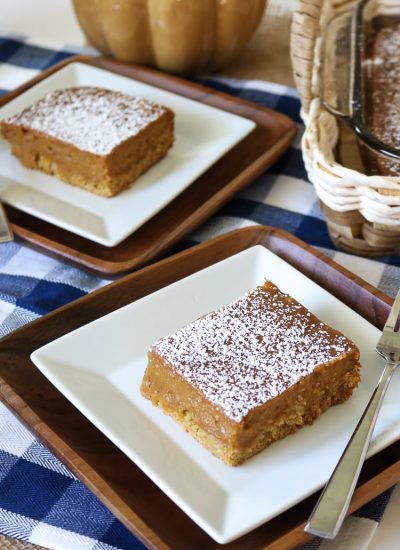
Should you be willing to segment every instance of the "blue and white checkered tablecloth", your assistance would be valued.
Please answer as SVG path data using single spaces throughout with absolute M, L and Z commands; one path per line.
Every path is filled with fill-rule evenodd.
M 143 547 L 86 488 L 40 443 L 0 403 L 0 532 L 53 549 L 133 549 Z M 312 185 L 308 182 L 304 168 L 298 139 L 281 161 L 265 173 L 186 240 L 185 246 L 208 239 L 233 229 L 256 224 L 276 225 L 292 233 L 321 250 L 389 295 L 394 296 L 400 282 L 400 257 L 384 257 L 374 260 L 354 257 L 335 250 L 329 238 Z M 27 248 L 19 242 L 0 245 L 0 334 L 4 335 L 26 323 L 107 283 L 106 281 Z M 4 93 L 53 64 L 75 53 L 75 49 L 55 51 L 26 43 L 20 36 L 0 38 L 0 90 Z M 299 101 L 294 89 L 259 81 L 241 81 L 223 78 L 206 79 L 208 85 L 286 113 L 297 121 L 300 135 Z M 348 520 L 344 532 L 360 533 L 358 549 L 365 548 L 384 510 L 388 497 L 388 492 L 365 507 Z M 325 547 L 327 543 L 313 540 L 306 548 Z

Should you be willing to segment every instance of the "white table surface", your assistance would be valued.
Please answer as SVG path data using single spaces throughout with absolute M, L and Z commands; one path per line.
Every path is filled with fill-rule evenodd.
M 29 42 L 47 46 L 56 45 L 71 45 L 80 46 L 84 45 L 84 37 L 75 18 L 70 0 L 12 0 L 12 2 L 0 0 L 0 34 L 13 34 L 27 36 Z M 368 546 L 362 546 L 370 550 L 400 550 L 400 484 L 393 493 L 382 520 L 375 532 Z M 362 550 L 351 543 L 351 525 L 349 525 L 347 531 L 340 541 L 324 541 L 320 550 Z M 0 73 L 0 87 L 4 86 L 4 79 L 8 76 Z M 292 0 L 273 0 L 281 5 L 286 1 L 292 5 Z M 22 72 L 19 77 L 22 81 L 25 77 Z M 55 20 L 59 24 L 54 24 Z M 15 85 L 19 84 L 16 80 Z

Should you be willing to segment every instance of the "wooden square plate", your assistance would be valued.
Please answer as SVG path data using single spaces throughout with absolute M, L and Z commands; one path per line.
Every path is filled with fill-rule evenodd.
M 46 221 L 57 216 L 57 210 L 40 217 L 29 212 L 29 208 L 6 207 L 15 235 L 48 253 L 57 255 L 78 265 L 109 276 L 131 271 L 159 257 L 218 210 L 234 195 L 275 162 L 289 147 L 296 133 L 296 124 L 285 115 L 188 81 L 150 69 L 121 62 L 105 57 L 92 57 L 76 56 L 58 64 L 16 90 L 0 98 L 0 108 L 39 84 L 44 85 L 47 78 L 75 63 L 83 67 L 96 67 L 107 71 L 113 75 L 118 75 L 170 92 L 179 98 L 187 98 L 199 103 L 241 116 L 255 124 L 255 128 L 243 139 L 224 154 L 177 196 L 147 221 L 138 227 L 126 238 L 114 246 L 106 246 Z M 73 213 L 70 208 L 61 208 L 71 219 L 82 220 L 82 213 Z M 59 201 L 51 198 L 50 206 L 55 208 Z M 64 223 L 64 227 L 69 227 L 72 223 Z M 122 195 L 114 200 L 121 202 Z M 12 187 L 9 196 L 14 196 Z M 69 189 L 70 195 L 76 191 Z M 98 224 L 98 215 L 94 219 Z M 28 207 L 31 202 L 28 196 Z
M 270 251 L 337 298 L 377 328 L 382 328 L 389 310 L 390 299 L 293 236 L 279 229 L 259 226 L 239 230 L 202 244 L 133 273 L 14 332 L 0 341 L 0 396 L 5 403 L 25 424 L 36 435 L 87 485 L 114 514 L 150 548 L 219 548 L 218 544 L 172 502 L 147 476 L 60 393 L 32 364 L 30 356 L 33 351 L 84 325 L 199 271 L 257 245 Z M 307 540 L 308 536 L 303 531 L 304 524 L 317 498 L 316 492 L 247 534 L 225 545 L 227 549 L 292 548 Z M 400 477 L 399 442 L 395 441 L 379 451 L 365 463 L 352 503 L 352 511 L 396 483 Z

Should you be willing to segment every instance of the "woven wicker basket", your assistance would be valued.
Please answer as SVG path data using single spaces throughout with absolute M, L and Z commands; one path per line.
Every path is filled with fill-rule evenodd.
M 325 215 L 330 236 L 337 247 L 352 253 L 369 256 L 400 253 L 400 177 L 367 176 L 362 171 L 362 166 L 355 163 L 358 150 L 356 136 L 345 126 L 323 108 L 319 98 L 319 83 L 321 40 L 327 21 L 341 11 L 351 9 L 355 6 L 354 0 L 298 0 L 293 19 L 291 35 L 291 53 L 294 76 L 302 104 L 302 116 L 306 127 L 302 143 L 303 158 L 309 178 L 314 185 Z M 341 141 L 346 142 L 345 151 L 353 150 L 352 162 L 339 162 L 337 152 Z

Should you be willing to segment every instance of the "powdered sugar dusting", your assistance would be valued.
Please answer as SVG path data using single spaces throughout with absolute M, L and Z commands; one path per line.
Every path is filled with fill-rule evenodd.
M 241 421 L 249 411 L 275 397 L 313 371 L 315 367 L 353 349 L 352 343 L 342 335 L 329 328 L 288 295 L 282 293 L 270 282 L 263 287 L 259 287 L 232 303 L 193 322 L 172 335 L 163 338 L 154 344 L 151 349 L 160 356 L 187 381 L 199 389 L 212 403 L 221 407 L 226 416 L 237 422 Z
M 54 91 L 20 113 L 10 118 L 7 122 L 45 133 L 52 137 L 73 145 L 79 149 L 99 155 L 107 155 L 117 146 L 132 136 L 136 135 L 147 125 L 161 116 L 165 112 L 166 108 L 142 98 L 133 97 L 122 93 L 94 87 L 81 87 Z
M 383 142 L 400 150 L 400 23 L 380 30 L 376 35 L 372 55 L 372 81 L 373 85 L 372 96 L 372 129 L 375 135 Z M 400 175 L 400 163 L 382 157 L 383 164 L 396 175 Z

